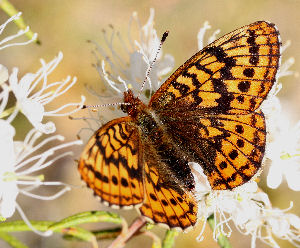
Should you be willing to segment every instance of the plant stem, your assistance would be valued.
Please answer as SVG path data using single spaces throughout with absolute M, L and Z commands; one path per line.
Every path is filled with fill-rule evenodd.
M 1 232 L 0 233 L 0 238 L 3 240 L 12 247 L 15 248 L 29 248 L 29 247 L 25 245 L 20 241 L 13 236 L 7 233 Z
M 147 223 L 145 218 L 141 216 L 134 221 L 129 228 L 126 233 L 121 233 L 112 243 L 108 248 L 120 248 L 124 247 L 124 246 L 128 240 L 134 236 L 143 226 Z
M 7 15 L 11 17 L 15 15 L 19 12 L 8 0 L 0 0 L 0 7 Z M 14 20 L 15 24 L 17 25 L 19 29 L 24 30 L 25 30 L 27 26 L 24 21 L 22 17 L 17 18 L 19 19 Z M 33 38 L 34 33 L 29 29 L 25 34 L 30 40 Z M 37 39 L 34 41 L 38 44 L 40 44 L 40 41 Z
M 162 244 L 162 248 L 172 248 L 175 242 L 175 238 L 178 236 L 178 232 L 174 230 L 167 230 Z
M 232 248 L 232 247 L 227 237 L 220 232 L 220 233 L 217 238 L 217 241 L 220 247 L 223 248 Z M 207 220 L 211 229 L 214 231 L 216 227 L 217 223 L 215 219 L 213 214 L 207 218 Z

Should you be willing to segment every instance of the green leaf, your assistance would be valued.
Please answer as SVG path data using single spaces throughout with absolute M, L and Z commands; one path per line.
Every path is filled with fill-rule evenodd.
M 2 232 L 0 232 L 0 238 L 10 245 L 11 247 L 16 248 L 28 248 L 28 246 L 27 246 L 13 236 L 9 234 Z

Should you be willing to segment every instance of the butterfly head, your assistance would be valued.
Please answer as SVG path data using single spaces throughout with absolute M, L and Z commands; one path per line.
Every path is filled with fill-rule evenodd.
M 137 97 L 136 98 L 131 90 L 127 90 L 129 91 L 124 92 L 124 104 L 121 105 L 121 110 L 125 113 L 134 118 L 135 116 L 136 118 L 138 111 L 139 113 L 141 109 L 145 107 L 145 106 L 141 100 Z

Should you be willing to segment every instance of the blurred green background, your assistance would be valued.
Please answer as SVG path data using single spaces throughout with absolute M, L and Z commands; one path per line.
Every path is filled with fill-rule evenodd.
M 282 56 L 282 61 L 293 56 L 296 62 L 291 69 L 295 71 L 300 71 L 300 5 L 300 0 L 254 0 L 250 1 L 230 0 L 203 0 L 195 1 L 185 0 L 145 1 L 129 0 L 125 1 L 117 0 L 104 1 L 88 0 L 44 0 L 40 1 L 32 0 L 11 0 L 12 4 L 23 13 L 23 17 L 32 30 L 38 33 L 42 43 L 41 47 L 34 44 L 25 46 L 9 48 L 1 51 L 0 63 L 6 66 L 10 72 L 14 66 L 19 67 L 19 75 L 29 72 L 35 72 L 40 66 L 39 61 L 40 57 L 49 62 L 61 50 L 64 55 L 64 59 L 49 79 L 60 80 L 69 75 L 78 77 L 78 81 L 68 94 L 55 102 L 54 106 L 59 106 L 64 103 L 79 100 L 81 93 L 87 97 L 87 104 L 97 104 L 97 98 L 90 96 L 83 84 L 91 85 L 97 90 L 102 90 L 102 83 L 96 71 L 92 66 L 94 59 L 91 53 L 93 46 L 85 41 L 92 40 L 103 43 L 102 30 L 107 28 L 111 24 L 126 38 L 129 20 L 133 11 L 137 11 L 142 24 L 148 19 L 150 6 L 155 9 L 155 26 L 159 36 L 166 30 L 171 31 L 163 48 L 165 53 L 171 53 L 175 58 L 175 69 L 197 51 L 197 34 L 204 21 L 208 20 L 212 26 L 212 30 L 221 29 L 220 36 L 244 25 L 260 20 L 267 20 L 276 24 L 281 34 L 282 42 L 292 41 L 291 45 Z M 81 211 L 109 209 L 99 203 L 92 195 L 91 191 L 84 189 L 74 189 L 59 199 L 52 202 L 33 200 L 20 196 L 18 201 L 29 218 L 39 220 L 57 220 Z M 279 94 L 284 110 L 294 124 L 300 118 L 299 97 L 300 93 L 299 78 L 291 76 L 282 79 L 283 89 Z M 44 171 L 48 180 L 59 181 L 80 185 L 80 181 L 76 164 L 73 160 L 78 159 L 81 148 L 74 148 L 74 157 L 62 160 L 53 167 Z M 265 172 L 261 177 L 261 187 L 268 192 L 274 206 L 287 209 L 290 200 L 295 200 L 295 205 L 291 212 L 300 215 L 300 207 L 299 194 L 288 189 L 284 183 L 278 190 L 270 190 L 265 187 Z M 33 234 L 28 235 L 17 234 L 29 247 L 89 247 L 88 243 L 72 242 L 64 241 L 58 234 L 48 238 L 42 238 Z M 212 231 L 206 227 L 204 242 L 198 243 L 195 239 L 202 227 L 198 227 L 186 234 L 180 234 L 176 242 L 176 247 L 219 247 L 212 239 Z M 79 129 L 85 126 L 84 122 L 70 120 L 66 117 L 52 118 L 57 126 L 57 133 L 64 135 L 69 140 L 74 140 Z M 231 239 L 233 247 L 250 247 L 250 238 L 240 234 L 234 229 Z M 151 247 L 151 239 L 144 237 L 138 237 L 130 241 L 127 247 Z M 14 124 L 18 127 L 17 138 L 22 139 L 29 128 L 23 118 L 19 117 Z M 119 212 L 131 222 L 137 215 L 135 211 L 127 211 L 121 210 Z M 17 30 L 11 23 L 2 35 L 11 34 Z M 162 236 L 166 230 L 156 226 L 155 232 Z M 0 11 L 0 23 L 4 22 L 7 18 L 4 13 Z M 291 247 L 288 243 L 279 241 L 282 247 Z M 47 188 L 42 193 L 46 195 L 53 191 Z M 266 247 L 261 242 L 257 242 L 257 247 Z M 0 247 L 7 246 L 0 241 Z M 18 219 L 17 213 L 13 218 Z M 87 136 L 92 135 L 86 131 Z M 99 245 L 109 244 L 105 242 Z

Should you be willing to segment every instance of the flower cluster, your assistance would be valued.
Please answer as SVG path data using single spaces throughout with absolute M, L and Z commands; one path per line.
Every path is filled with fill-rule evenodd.
M 174 58 L 169 54 L 163 55 L 163 50 L 161 49 L 147 79 L 148 84 L 142 89 L 142 84 L 145 78 L 147 70 L 151 64 L 156 54 L 160 42 L 160 38 L 154 28 L 154 9 L 150 9 L 150 16 L 146 24 L 142 26 L 136 12 L 131 16 L 128 32 L 127 42 L 126 43 L 118 31 L 117 33 L 111 26 L 110 36 L 108 38 L 108 32 L 104 30 L 103 35 L 105 43 L 104 47 L 94 42 L 95 46 L 94 54 L 96 57 L 96 68 L 103 82 L 107 84 L 108 93 L 110 97 L 118 95 L 123 99 L 123 92 L 129 88 L 133 90 L 136 95 L 143 89 L 143 93 L 140 97 L 147 102 L 152 92 L 156 91 L 164 80 L 164 76 L 171 71 L 174 65 Z M 121 44 L 121 49 L 117 49 L 113 46 L 116 38 Z M 132 37 L 133 29 L 137 32 L 138 39 Z M 102 100 L 104 96 L 99 96 L 100 100 Z
M 291 201 L 290 207 L 284 210 L 273 207 L 269 199 L 268 195 L 259 189 L 256 182 L 250 182 L 232 191 L 211 191 L 210 187 L 197 186 L 196 193 L 197 199 L 199 203 L 199 219 L 203 221 L 203 227 L 201 232 L 197 238 L 199 241 L 203 240 L 203 232 L 208 218 L 212 215 L 215 217 L 215 228 L 213 237 L 216 241 L 221 234 L 230 237 L 232 230 L 230 223 L 233 223 L 239 232 L 246 235 L 251 235 L 251 248 L 256 248 L 256 239 L 260 240 L 271 247 L 280 247 L 274 238 L 274 236 L 281 239 L 289 241 L 297 247 L 300 247 L 299 229 L 300 225 L 300 217 L 287 212 L 294 206 Z M 199 168 L 197 168 L 197 178 L 199 178 Z M 203 182 L 204 175 L 202 174 L 200 178 Z
M 220 234 L 231 236 L 231 222 L 243 234 L 252 236 L 251 247 L 255 248 L 257 238 L 272 247 L 279 247 L 273 237 L 287 240 L 296 246 L 300 248 L 300 218 L 293 214 L 288 213 L 292 205 L 287 209 L 283 210 L 273 207 L 267 194 L 262 191 L 254 180 L 232 191 L 212 191 L 202 170 L 198 164 L 191 164 L 196 183 L 195 193 L 199 206 L 199 219 L 204 222 L 203 229 L 204 230 L 207 218 L 211 215 L 215 215 L 216 225 L 214 236 L 216 240 Z M 96 44 L 97 63 L 96 67 L 101 77 L 110 87 L 110 91 L 119 94 L 128 88 L 139 91 L 141 83 L 146 76 L 146 72 L 152 61 L 157 49 L 159 41 L 153 25 L 154 13 L 151 9 L 149 21 L 143 27 L 139 23 L 135 12 L 131 20 L 137 21 L 140 28 L 139 39 L 132 40 L 129 31 L 130 49 L 125 46 L 120 34 L 113 30 L 110 39 L 104 31 L 104 36 L 108 50 Z M 276 188 L 281 184 L 283 174 L 287 179 L 288 185 L 293 190 L 300 190 L 299 179 L 300 174 L 299 147 L 300 136 L 299 123 L 293 128 L 289 128 L 288 118 L 283 118 L 279 99 L 276 95 L 280 90 L 282 86 L 278 81 L 273 88 L 267 99 L 261 107 L 265 113 L 268 129 L 266 160 L 271 161 L 267 181 L 269 188 Z M 161 51 L 150 77 L 148 88 L 152 92 L 158 89 L 163 81 L 161 76 L 169 72 L 175 62 L 171 55 L 164 55 Z M 214 40 L 220 31 L 215 31 L 204 43 L 204 36 L 211 27 L 207 21 L 198 33 L 198 48 L 201 49 Z M 282 63 L 277 79 L 294 74 L 289 68 L 295 60 L 291 58 Z M 114 48 L 113 39 L 116 35 L 127 53 L 122 58 Z M 202 240 L 202 231 L 197 240 Z M 286 49 L 289 43 L 282 50 Z
M 48 83 L 48 76 L 56 67 L 62 59 L 61 51 L 53 60 L 48 63 L 41 59 L 41 67 L 36 73 L 28 73 L 21 77 L 18 76 L 18 68 L 13 68 L 11 74 L 4 65 L 0 64 L 0 85 L 1 89 L 0 98 L 0 155 L 2 163 L 0 169 L 0 217 L 3 219 L 11 217 L 17 208 L 19 213 L 27 224 L 37 233 L 44 235 L 49 235 L 49 232 L 45 233 L 40 232 L 34 229 L 29 222 L 17 201 L 18 194 L 22 194 L 29 197 L 44 200 L 51 200 L 57 198 L 71 188 L 62 182 L 45 182 L 41 170 L 54 164 L 55 161 L 72 153 L 64 152 L 57 155 L 57 152 L 73 145 L 80 145 L 82 142 L 78 140 L 73 142 L 63 143 L 64 137 L 60 135 L 53 135 L 41 140 L 40 137 L 44 134 L 49 134 L 55 132 L 56 128 L 53 122 L 44 123 L 43 120 L 45 116 L 57 116 L 68 115 L 80 109 L 85 99 L 82 95 L 80 103 L 69 103 L 57 109 L 51 110 L 47 110 L 46 105 L 69 90 L 75 84 L 76 79 L 69 76 L 64 80 Z M 14 139 L 15 133 L 19 131 L 15 129 L 11 123 L 19 113 L 22 113 L 32 125 L 33 129 L 29 131 L 23 141 L 18 141 Z M 9 36 L 0 40 L 0 50 L 10 47 L 28 44 L 37 38 L 36 33 L 31 40 L 23 42 L 12 42 L 17 38 L 22 37 L 30 28 L 18 32 L 17 34 Z M 47 185 L 52 186 L 59 186 L 64 187 L 52 196 L 41 196 L 34 193 L 38 187 Z M 19 13 L 0 26 L 0 36 L 8 24 L 20 17 Z M 15 106 L 7 108 L 8 101 L 12 102 L 15 98 Z M 68 111 L 65 111 L 66 108 L 72 108 Z M 52 147 L 46 149 L 50 144 Z

